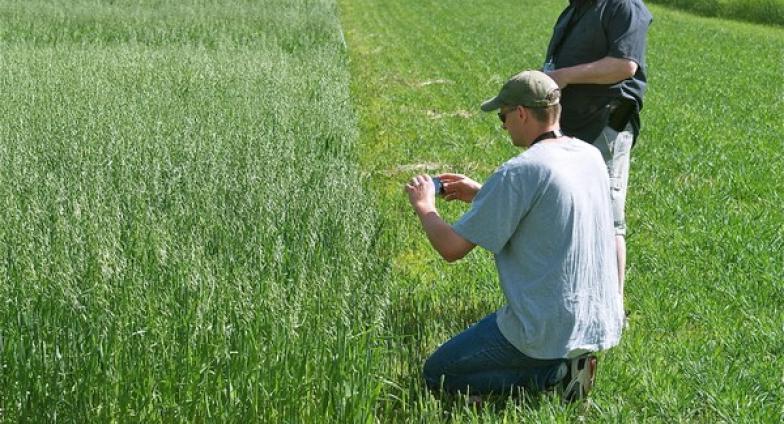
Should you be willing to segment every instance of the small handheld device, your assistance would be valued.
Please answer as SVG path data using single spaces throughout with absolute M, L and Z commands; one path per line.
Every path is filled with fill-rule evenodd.
M 443 195 L 444 191 L 443 184 L 440 178 L 436 176 L 437 177 L 432 177 L 432 181 L 437 195 Z

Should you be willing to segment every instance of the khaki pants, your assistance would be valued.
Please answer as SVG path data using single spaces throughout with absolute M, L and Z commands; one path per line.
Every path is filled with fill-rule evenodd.
M 630 153 L 633 141 L 633 135 L 631 124 L 627 124 L 623 131 L 619 132 L 608 126 L 600 134 L 593 143 L 601 152 L 607 167 L 610 179 L 611 194 L 615 231 L 615 235 L 626 236 L 626 229 L 625 214 L 624 210 L 628 184 L 630 161 Z

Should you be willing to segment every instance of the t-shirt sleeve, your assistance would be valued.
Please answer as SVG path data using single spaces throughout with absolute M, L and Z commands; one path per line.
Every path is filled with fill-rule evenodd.
M 647 32 L 653 17 L 641 2 L 629 1 L 616 1 L 605 13 L 603 19 L 609 47 L 608 55 L 612 57 L 634 60 L 639 65 L 643 65 L 645 55 Z
M 522 179 L 519 174 L 511 172 L 507 169 L 501 168 L 488 179 L 473 200 L 471 209 L 467 212 L 453 225 L 453 229 L 464 238 L 496 254 L 500 252 L 517 229 L 521 220 L 529 210 L 533 196 L 532 190 L 522 186 Z M 537 185 L 531 184 L 531 189 Z

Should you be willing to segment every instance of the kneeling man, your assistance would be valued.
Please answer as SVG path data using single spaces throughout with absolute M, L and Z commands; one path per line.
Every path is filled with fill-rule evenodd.
M 592 353 L 617 345 L 623 326 L 623 305 L 618 290 L 618 277 L 609 178 L 601 153 L 593 146 L 580 140 L 563 136 L 559 129 L 560 91 L 553 79 L 538 71 L 523 71 L 505 83 L 497 96 L 481 104 L 482 111 L 499 110 L 498 115 L 513 144 L 527 150 L 505 163 L 482 185 L 467 177 L 457 174 L 441 174 L 445 200 L 462 200 L 471 204 L 470 210 L 451 226 L 441 219 L 435 207 L 434 183 L 428 175 L 415 176 L 406 186 L 409 199 L 431 244 L 449 262 L 461 259 L 477 245 L 493 252 L 506 305 L 440 346 L 424 364 L 424 378 L 431 389 L 474 394 L 505 393 L 520 386 L 534 391 L 559 386 L 566 401 L 582 399 L 593 386 L 597 358 Z

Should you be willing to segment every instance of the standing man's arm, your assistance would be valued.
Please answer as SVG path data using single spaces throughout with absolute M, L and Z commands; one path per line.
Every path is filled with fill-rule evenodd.
M 651 15 L 642 1 L 608 1 L 602 15 L 601 28 L 597 27 L 594 31 L 603 31 L 607 42 L 607 52 L 603 58 L 587 63 L 563 67 L 547 73 L 557 82 L 560 88 L 573 84 L 600 84 L 605 85 L 617 83 L 635 76 L 640 66 L 644 66 L 644 59 L 647 42 L 647 31 L 652 19 Z
M 476 246 L 456 233 L 439 215 L 435 207 L 435 190 L 431 178 L 425 174 L 413 178 L 407 185 L 405 189 L 409 196 L 409 200 L 420 220 L 423 228 L 432 246 L 447 262 L 453 262 L 462 258 Z
M 558 85 L 562 89 L 568 85 L 573 84 L 613 84 L 626 79 L 633 77 L 638 70 L 638 65 L 634 60 L 606 56 L 600 60 L 575 66 L 558 69 L 546 72 Z

